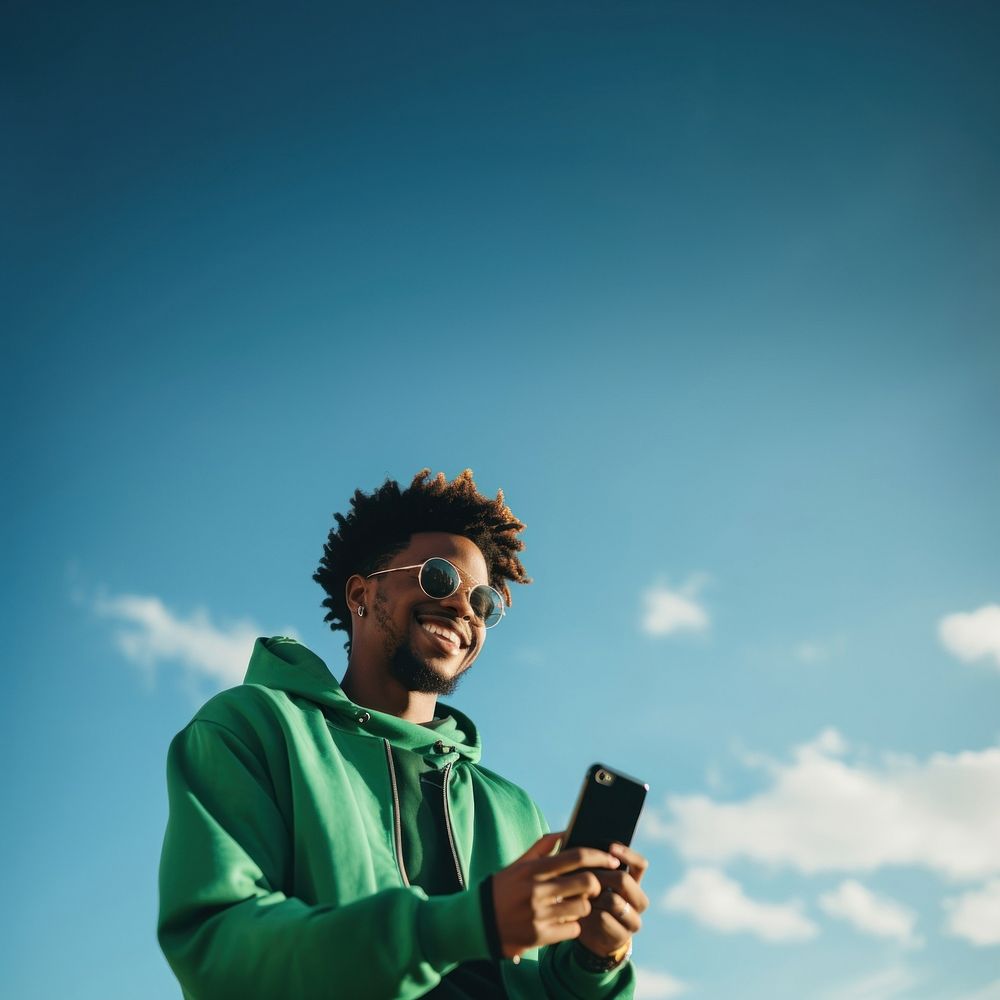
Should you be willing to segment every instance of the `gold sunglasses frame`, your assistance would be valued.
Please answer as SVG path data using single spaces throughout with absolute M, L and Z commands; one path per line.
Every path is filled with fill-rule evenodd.
M 390 568 L 369 574 L 366 579 L 398 571 L 418 569 L 417 580 L 422 592 L 432 600 L 445 600 L 459 591 L 462 586 L 463 575 L 459 568 L 443 557 L 430 557 L 422 563 Z M 443 596 L 438 597 L 429 593 L 424 587 L 420 578 L 424 567 L 430 562 L 436 560 L 446 563 L 456 574 L 458 578 L 458 583 L 454 590 Z M 486 584 L 477 584 L 468 589 L 470 607 L 472 607 L 471 594 L 476 590 L 482 588 L 494 594 L 500 610 L 500 616 L 491 624 L 487 624 L 485 618 L 475 615 L 476 620 L 482 622 L 483 627 L 487 629 L 494 627 L 505 617 L 506 609 L 503 597 L 496 589 Z

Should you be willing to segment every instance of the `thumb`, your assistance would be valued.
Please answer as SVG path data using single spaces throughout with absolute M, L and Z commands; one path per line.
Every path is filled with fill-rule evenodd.
M 562 832 L 553 832 L 543 836 L 530 847 L 521 857 L 516 860 L 520 861 L 541 858 L 551 855 L 565 834 Z

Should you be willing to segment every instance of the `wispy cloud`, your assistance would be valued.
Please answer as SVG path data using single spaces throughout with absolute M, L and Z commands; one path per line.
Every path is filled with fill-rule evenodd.
M 1000 604 L 989 604 L 971 612 L 950 614 L 942 618 L 938 625 L 938 634 L 942 643 L 951 654 L 966 662 L 970 662 L 984 658 L 992 658 L 993 664 L 1000 670 Z
M 118 649 L 130 662 L 150 673 L 160 664 L 173 664 L 179 667 L 192 679 L 206 680 L 217 689 L 238 684 L 242 681 L 255 639 L 263 633 L 255 623 L 245 619 L 222 625 L 215 624 L 205 608 L 197 608 L 185 617 L 167 607 L 157 596 L 125 594 L 115 596 L 101 595 L 93 603 L 93 610 L 101 617 L 114 622 L 113 640 Z
M 645 835 L 672 843 L 687 860 L 720 863 L 742 857 L 770 865 L 786 866 L 808 873 L 827 871 L 871 871 L 887 865 L 921 866 L 954 878 L 975 879 L 1000 874 L 1000 746 L 954 754 L 937 753 L 922 761 L 910 757 L 885 755 L 876 765 L 844 761 L 849 748 L 837 730 L 827 728 L 816 740 L 795 748 L 789 763 L 755 757 L 744 762 L 765 769 L 770 779 L 768 788 L 741 801 L 717 801 L 704 794 L 668 797 L 664 811 L 651 809 L 643 827 Z
M 801 901 L 796 900 L 780 903 L 761 902 L 748 897 L 740 884 L 716 868 L 700 867 L 689 870 L 679 883 L 667 891 L 662 900 L 665 909 L 689 914 L 700 924 L 723 933 L 749 932 L 768 942 L 802 941 L 815 937 L 818 927 L 803 914 Z
M 522 646 L 512 650 L 512 656 L 517 662 L 526 666 L 536 668 L 544 666 L 547 662 L 546 655 L 542 648 L 531 646 Z
M 844 880 L 835 890 L 820 896 L 819 906 L 829 915 L 848 922 L 862 932 L 876 936 L 894 939 L 906 945 L 914 946 L 920 943 L 914 932 L 917 917 L 916 913 L 884 895 L 876 894 L 856 880 Z
M 845 638 L 842 634 L 830 637 L 805 639 L 795 644 L 791 651 L 794 658 L 802 664 L 809 665 L 824 663 L 843 653 L 845 646 Z
M 710 620 L 707 610 L 697 600 L 699 592 L 707 581 L 706 574 L 694 574 L 678 589 L 671 589 L 665 584 L 656 584 L 643 593 L 643 606 L 642 629 L 648 635 L 660 637 L 683 631 L 704 632 L 709 628 Z
M 635 967 L 636 977 L 635 1000 L 669 1000 L 674 997 L 678 997 L 689 990 L 689 985 L 666 973 L 659 972 L 643 967 Z
M 980 889 L 972 890 L 944 900 L 943 904 L 947 912 L 946 929 L 950 934 L 963 938 L 978 946 L 1000 945 L 1000 879 L 993 879 Z
M 826 661 L 830 657 L 830 652 L 827 645 L 813 641 L 804 641 L 797 644 L 793 649 L 793 656 L 800 662 L 806 664 L 812 664 Z
M 990 983 L 986 984 L 970 993 L 964 993 L 959 996 L 954 998 L 954 1000 L 1000 1000 L 1000 979 L 996 979 Z
M 899 997 L 904 996 L 918 984 L 918 980 L 913 971 L 901 965 L 894 965 L 863 976 L 847 983 L 839 984 L 821 995 L 823 1000 L 894 1000 Z

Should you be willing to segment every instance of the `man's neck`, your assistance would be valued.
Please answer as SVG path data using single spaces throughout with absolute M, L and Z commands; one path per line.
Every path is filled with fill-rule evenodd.
M 368 673 L 352 670 L 350 663 L 341 682 L 342 690 L 352 702 L 363 707 L 395 716 L 406 721 L 421 724 L 433 721 L 437 702 L 437 695 L 410 691 L 391 676 L 375 677 Z

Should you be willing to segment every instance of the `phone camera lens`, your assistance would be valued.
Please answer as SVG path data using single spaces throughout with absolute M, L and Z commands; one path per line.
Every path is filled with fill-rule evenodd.
M 613 782 L 613 775 L 604 769 L 600 769 L 596 775 L 596 779 L 600 784 L 609 785 Z

